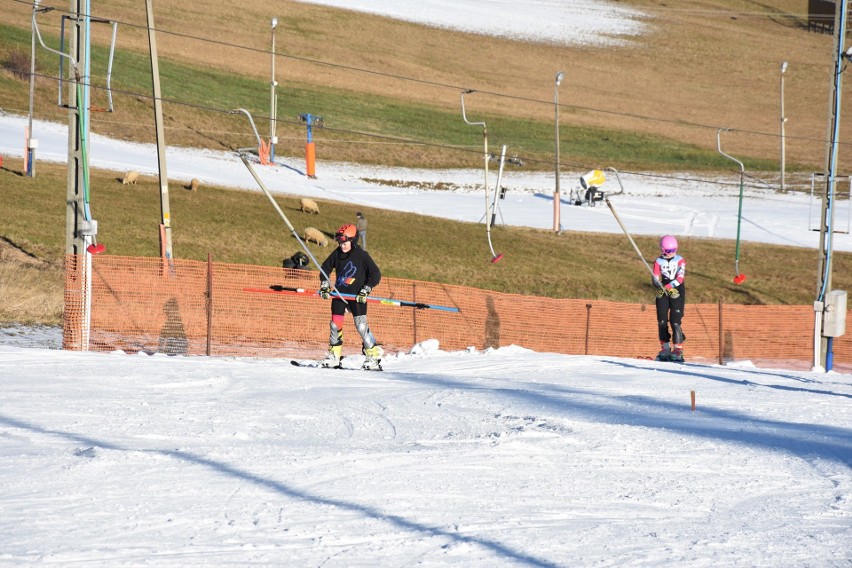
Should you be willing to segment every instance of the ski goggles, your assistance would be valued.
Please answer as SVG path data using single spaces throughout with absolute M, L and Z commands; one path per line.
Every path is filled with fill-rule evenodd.
M 677 252 L 677 249 L 664 249 L 661 251 L 665 254 L 673 254 Z

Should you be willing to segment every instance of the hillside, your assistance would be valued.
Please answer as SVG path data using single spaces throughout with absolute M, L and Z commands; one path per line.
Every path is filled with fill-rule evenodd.
M 626 170 L 730 172 L 732 164 L 716 151 L 716 128 L 729 125 L 725 149 L 745 160 L 749 172 L 772 181 L 777 162 L 778 60 L 790 60 L 787 87 L 787 170 L 806 172 L 821 168 L 831 37 L 809 32 L 798 2 L 781 2 L 771 9 L 744 2 L 716 0 L 686 9 L 637 0 L 626 3 L 648 12 L 651 32 L 622 47 L 576 47 L 518 42 L 442 30 L 295 2 L 280 2 L 278 59 L 280 154 L 301 154 L 306 133 L 296 114 L 307 111 L 325 116 L 326 128 L 314 130 L 320 157 L 380 164 L 440 167 L 481 165 L 481 136 L 460 120 L 460 87 L 478 89 L 468 100 L 468 112 L 487 120 L 492 143 L 509 142 L 530 168 L 547 170 L 553 167 L 553 73 L 564 68 L 567 78 L 560 88 L 561 159 L 564 170 L 582 171 L 605 163 Z M 191 6 L 169 0 L 156 3 L 168 144 L 223 149 L 253 144 L 245 116 L 228 114 L 229 108 L 250 108 L 263 135 L 267 130 L 269 95 L 269 15 L 261 5 L 233 7 L 205 0 Z M 405 234 L 413 224 L 428 227 L 429 240 L 389 239 L 377 256 L 387 275 L 540 295 L 638 301 L 648 299 L 643 270 L 623 269 L 637 260 L 622 236 L 591 234 L 560 238 L 545 231 L 500 227 L 501 248 L 513 261 L 491 271 L 480 271 L 481 251 L 471 252 L 461 237 L 479 227 L 375 209 L 368 213 L 389 236 Z M 1 174 L 16 215 L 4 218 L 1 235 L 9 247 L 50 263 L 36 266 L 10 261 L 1 284 L 5 297 L 35 298 L 47 311 L 8 306 L 0 320 L 57 321 L 61 278 L 55 268 L 62 254 L 61 218 L 47 224 L 43 200 L 64 192 L 63 168 L 41 164 L 37 185 L 16 175 L 20 164 L 8 159 Z M 744 253 L 750 271 L 748 288 L 730 283 L 730 241 L 692 239 L 688 248 L 692 267 L 690 302 L 809 304 L 813 300 L 815 251 L 767 245 L 750 245 Z M 202 196 L 176 195 L 174 206 L 186 222 L 178 236 L 182 257 L 202 259 L 212 251 L 220 261 L 278 265 L 284 257 L 279 220 L 236 205 L 226 190 L 211 187 Z M 93 112 L 92 130 L 118 138 L 150 142 L 154 140 L 144 7 L 127 0 L 96 6 L 100 16 L 121 21 L 113 82 L 115 113 Z M 112 254 L 156 256 L 149 219 L 131 214 L 142 202 L 131 207 L 110 173 L 96 172 L 99 217 Z M 8 71 L 10 58 L 30 51 L 29 4 L 6 0 L 0 47 L 0 108 L 26 115 L 27 82 Z M 56 106 L 56 61 L 39 53 L 35 117 L 63 121 L 68 113 Z M 107 26 L 95 26 L 95 68 L 106 67 Z M 848 289 L 849 255 L 837 254 L 834 287 Z M 48 43 L 58 41 L 58 9 L 39 20 Z M 156 197 L 154 185 L 142 183 L 136 196 L 146 202 Z M 341 203 L 323 204 L 333 215 L 352 215 Z M 590 249 L 603 257 L 591 270 L 587 260 Z M 92 104 L 104 104 L 105 91 L 95 88 Z M 654 250 L 654 239 L 638 239 L 643 250 Z M 191 8 L 193 30 L 181 29 Z
M 247 5 L 201 0 L 188 8 L 183 2 L 164 0 L 155 5 L 168 143 L 226 149 L 253 143 L 245 118 L 226 114 L 238 106 L 252 111 L 262 135 L 268 132 L 271 15 L 279 16 L 276 48 L 279 132 L 282 153 L 299 151 L 306 135 L 297 114 L 309 112 L 324 117 L 326 129 L 317 131 L 319 157 L 429 167 L 477 164 L 477 139 L 460 119 L 459 94 L 462 89 L 476 89 L 469 101 L 469 111 L 488 121 L 491 138 L 525 156 L 530 167 L 552 168 L 554 74 L 562 69 L 567 76 L 560 89 L 562 166 L 582 170 L 604 162 L 621 169 L 663 170 L 731 169 L 716 151 L 716 129 L 734 128 L 726 137 L 726 151 L 744 159 L 751 170 L 776 171 L 779 153 L 779 67 L 786 59 L 786 161 L 790 170 L 822 167 L 830 80 L 833 67 L 831 36 L 808 31 L 802 1 L 785 0 L 766 6 L 739 0 L 710 0 L 684 7 L 643 0 L 623 2 L 648 14 L 648 33 L 622 46 L 582 47 L 520 42 L 430 28 L 368 15 L 290 1 Z M 96 7 L 99 17 L 121 21 L 113 82 L 116 112 L 93 114 L 93 130 L 122 138 L 153 141 L 144 3 L 118 0 Z M 30 4 L 6 0 L 0 59 L 7 63 L 12 52 L 30 53 Z M 63 120 L 65 113 L 56 108 L 55 57 L 40 54 L 36 117 Z M 26 113 L 27 84 L 6 73 L 0 83 L 0 108 Z M 93 26 L 95 69 L 105 69 L 109 26 Z M 39 18 L 44 37 L 59 37 L 58 9 Z M 106 94 L 96 90 L 92 100 L 103 106 Z M 422 141 L 431 146 L 400 144 L 399 139 Z M 95 85 L 104 85 L 103 75 L 93 71 Z M 844 140 L 852 129 L 841 124 Z M 182 24 L 189 18 L 193 23 L 191 31 Z
M 551 231 L 498 225 L 493 228 L 494 241 L 506 258 L 496 264 L 489 263 L 483 225 L 376 208 L 359 206 L 370 221 L 369 249 L 386 276 L 447 283 L 528 295 L 647 303 L 653 298 L 648 276 L 624 235 L 569 231 L 556 235 Z M 16 214 L 5 218 L 1 243 L 7 249 L 0 264 L 1 321 L 58 322 L 62 301 L 61 257 L 64 245 L 64 166 L 43 163 L 35 180 L 19 175 L 21 160 L 9 160 L 0 171 L 0 184 L 6 192 L 3 204 Z M 209 252 L 217 262 L 278 266 L 299 249 L 298 245 L 261 192 L 204 186 L 194 193 L 173 182 L 170 195 L 172 217 L 180 222 L 172 237 L 179 258 L 205 261 Z M 697 303 L 780 304 L 810 305 L 815 287 L 816 252 L 812 249 L 749 242 L 742 249 L 742 265 L 749 276 L 745 286 L 732 283 L 732 240 L 683 237 L 681 250 L 689 262 L 689 301 Z M 157 236 L 158 184 L 155 177 L 143 176 L 135 186 L 122 185 L 114 172 L 92 172 L 100 239 L 111 255 L 156 257 L 159 253 Z M 354 219 L 353 204 L 319 198 L 321 216 L 300 213 L 298 196 L 281 195 L 276 199 L 299 233 L 309 225 L 333 232 L 341 220 Z M 834 253 L 834 288 L 848 289 L 852 282 L 852 253 Z M 657 237 L 635 236 L 640 249 L 651 255 L 657 249 Z M 310 250 L 323 259 L 330 249 L 310 244 Z

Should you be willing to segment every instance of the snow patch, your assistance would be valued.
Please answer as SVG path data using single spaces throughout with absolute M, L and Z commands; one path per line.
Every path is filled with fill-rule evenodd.
M 410 355 L 418 357 L 422 357 L 439 352 L 439 340 L 435 339 L 429 339 L 414 345 L 410 351 Z

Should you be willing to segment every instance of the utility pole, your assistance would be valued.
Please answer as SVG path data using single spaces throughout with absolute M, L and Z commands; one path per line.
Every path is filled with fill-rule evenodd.
M 85 240 L 81 232 L 85 221 L 85 210 L 84 165 L 82 142 L 82 128 L 84 127 L 78 107 L 84 103 L 78 97 L 78 84 L 80 80 L 78 65 L 68 66 L 74 77 L 68 83 L 68 166 L 66 200 L 66 255 L 83 255 L 86 248 Z M 85 33 L 80 14 L 84 12 L 81 8 L 83 0 L 70 0 L 70 25 L 69 44 L 70 56 L 75 63 L 85 59 Z
M 164 132 L 163 115 L 155 29 L 152 0 L 146 0 L 147 21 L 153 88 L 153 101 L 154 107 L 160 193 L 161 216 L 160 221 L 160 244 L 162 257 L 169 260 L 173 258 L 167 169 L 166 162 L 166 146 Z
M 560 178 L 560 151 L 559 128 L 559 113 L 558 90 L 561 83 L 564 77 L 564 73 L 560 71 L 555 76 L 554 104 L 555 114 L 555 179 L 553 223 L 553 231 L 558 235 L 561 230 L 561 201 Z
M 80 14 L 85 13 L 82 4 L 84 0 L 70 0 L 69 54 L 67 55 L 75 64 L 68 67 L 73 76 L 68 82 L 68 129 L 65 242 L 65 253 L 71 266 L 66 266 L 66 274 L 70 276 L 66 283 L 65 300 L 67 313 L 69 304 L 81 308 L 81 317 L 65 318 L 63 325 L 63 349 L 82 350 L 88 345 L 86 305 L 88 300 L 87 295 L 90 276 L 87 247 L 85 207 L 85 182 L 87 174 L 84 156 L 83 111 L 79 85 L 80 81 L 79 62 L 84 60 L 86 43 L 85 28 Z
M 35 83 L 36 78 L 35 74 L 36 68 L 36 38 L 35 19 L 36 15 L 40 10 L 39 5 L 41 0 L 34 0 L 33 5 L 33 11 L 31 28 L 31 61 L 29 83 L 29 100 L 28 123 L 26 134 L 26 175 L 29 177 L 35 177 L 35 151 L 38 145 L 37 141 L 33 136 L 34 93 Z
M 783 61 L 780 70 L 780 188 L 783 193 L 785 189 L 785 124 L 787 120 L 785 116 L 784 93 L 784 78 L 788 65 L 788 61 Z
M 825 369 L 828 347 L 828 339 L 822 335 L 826 297 L 831 289 L 833 216 L 834 210 L 833 205 L 836 183 L 837 160 L 842 90 L 842 73 L 850 56 L 849 52 L 844 49 L 846 31 L 848 0 L 842 0 L 836 4 L 835 23 L 835 46 L 833 79 L 829 94 L 829 121 L 825 165 L 825 177 L 826 183 L 821 212 L 820 243 L 817 272 L 817 297 L 814 303 L 815 320 L 814 329 L 814 367 Z

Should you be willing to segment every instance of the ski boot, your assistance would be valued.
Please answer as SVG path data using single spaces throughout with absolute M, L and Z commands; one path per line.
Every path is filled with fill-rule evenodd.
M 340 362 L 342 358 L 342 345 L 330 345 L 326 356 L 320 363 L 321 367 L 326 368 L 340 368 Z
M 363 348 L 362 351 L 366 357 L 362 368 L 365 370 L 382 370 L 381 363 L 381 358 L 383 354 L 383 350 L 379 345 L 375 345 L 370 348 Z
M 670 358 L 670 362 L 682 363 L 684 362 L 683 349 L 682 345 L 675 345 Z
M 661 342 L 661 349 L 655 359 L 657 361 L 667 362 L 672 360 L 672 353 L 668 342 Z

